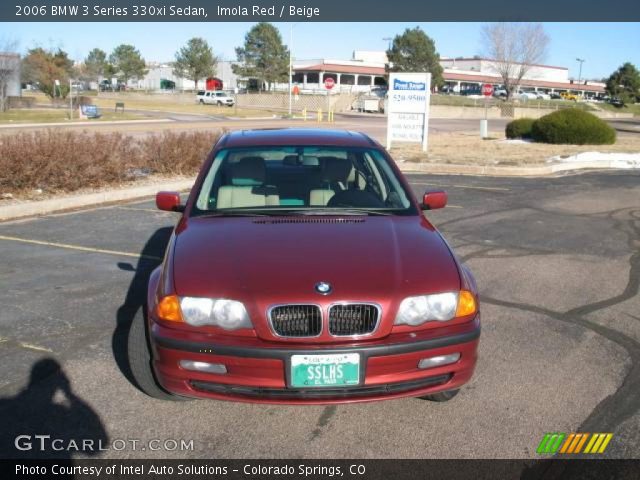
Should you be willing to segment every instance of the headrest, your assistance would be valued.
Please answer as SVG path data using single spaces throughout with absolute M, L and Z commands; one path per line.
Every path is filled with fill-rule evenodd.
M 333 157 L 321 157 L 322 167 L 322 172 L 321 177 L 323 181 L 332 182 L 346 182 L 352 167 L 350 160 Z
M 284 165 L 293 166 L 297 166 L 298 164 L 298 155 L 294 154 L 290 154 L 292 155 L 286 155 L 283 159 L 282 161 Z
M 318 157 L 314 156 L 304 155 L 302 158 L 302 164 L 305 166 L 311 166 L 316 167 L 320 165 L 320 161 Z
M 265 161 L 262 157 L 254 156 L 240 158 L 239 162 L 229 164 L 229 171 L 231 179 L 231 184 L 235 186 L 252 186 L 264 184 L 266 176 L 266 170 Z

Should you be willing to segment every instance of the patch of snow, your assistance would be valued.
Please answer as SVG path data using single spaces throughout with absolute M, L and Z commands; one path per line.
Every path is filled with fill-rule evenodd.
M 626 169 L 640 169 L 640 153 L 612 153 L 590 152 L 584 152 L 573 155 L 567 156 L 555 156 L 547 159 L 547 163 L 564 163 L 587 162 L 594 164 L 594 167 Z
M 500 140 L 500 143 L 508 144 L 512 144 L 516 145 L 521 144 L 528 144 L 533 143 L 532 140 L 528 139 L 503 139 L 505 140 Z

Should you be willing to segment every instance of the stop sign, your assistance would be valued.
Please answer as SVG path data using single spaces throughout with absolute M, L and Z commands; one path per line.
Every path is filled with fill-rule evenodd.
M 324 85 L 326 89 L 330 90 L 334 87 L 335 83 L 335 80 L 331 77 L 327 77 L 324 81 Z
M 482 94 L 485 96 L 491 96 L 493 93 L 494 89 L 492 85 L 490 84 L 485 84 L 483 85 L 482 86 Z

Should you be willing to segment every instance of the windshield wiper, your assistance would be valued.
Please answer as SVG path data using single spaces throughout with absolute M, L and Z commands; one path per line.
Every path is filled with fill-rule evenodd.
M 290 216 L 293 215 L 333 215 L 337 216 L 344 215 L 360 215 L 383 216 L 393 215 L 395 210 L 388 211 L 376 209 L 372 209 L 353 207 L 321 208 L 323 207 L 313 208 L 285 208 L 273 207 L 265 209 L 251 208 L 214 210 L 198 214 L 197 217 L 223 217 L 227 216 L 242 217 Z
M 349 207 L 345 208 L 318 208 L 302 211 L 299 213 L 306 215 L 361 215 L 384 216 L 388 216 L 393 214 L 392 212 L 380 210 L 363 208 Z
M 268 213 L 264 213 L 253 211 L 245 211 L 223 210 L 219 210 L 213 211 L 196 215 L 194 216 L 198 218 L 217 217 L 259 217 L 272 216 Z

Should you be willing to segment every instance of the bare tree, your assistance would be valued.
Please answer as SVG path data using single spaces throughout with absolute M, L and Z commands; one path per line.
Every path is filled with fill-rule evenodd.
M 493 69 L 501 76 L 509 100 L 517 89 L 522 79 L 533 66 L 545 60 L 549 43 L 549 39 L 541 23 L 513 23 L 503 22 L 484 25 L 482 31 L 482 41 L 484 45 L 484 55 L 493 61 Z
M 17 42 L 4 41 L 0 43 L 0 112 L 5 112 L 8 108 L 9 83 L 13 80 L 19 82 L 20 80 L 19 76 L 20 58 L 16 52 Z

